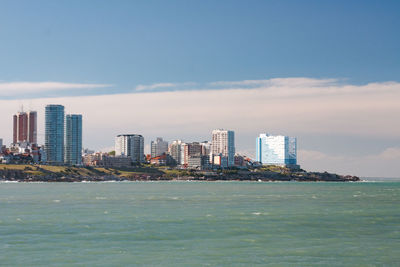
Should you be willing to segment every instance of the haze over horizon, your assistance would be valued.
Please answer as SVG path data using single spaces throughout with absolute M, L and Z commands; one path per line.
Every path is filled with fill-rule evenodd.
M 336 1 L 332 2 L 312 1 L 254 1 L 250 2 L 228 1 L 148 1 L 144 2 L 120 1 L 113 3 L 106 1 L 87 2 L 77 1 L 1 1 L 0 32 L 0 125 L 0 136 L 8 146 L 12 139 L 12 116 L 22 106 L 38 111 L 39 144 L 43 142 L 44 124 L 44 105 L 49 104 L 65 104 L 66 112 L 83 114 L 83 146 L 97 150 L 112 147 L 116 134 L 125 133 L 143 134 L 147 145 L 159 135 L 169 141 L 177 139 L 196 141 L 210 140 L 212 131 L 215 127 L 235 130 L 237 152 L 255 157 L 255 137 L 264 132 L 298 137 L 298 162 L 304 169 L 374 177 L 399 177 L 400 143 L 400 75 L 400 38 L 398 31 L 400 24 L 400 3 L 396 1 Z

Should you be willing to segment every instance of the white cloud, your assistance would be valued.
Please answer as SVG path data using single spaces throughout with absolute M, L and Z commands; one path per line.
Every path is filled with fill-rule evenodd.
M 336 79 L 323 79 L 301 78 L 272 78 L 274 79 L 262 80 L 226 81 L 213 82 L 208 84 L 215 89 L 234 90 L 261 90 L 269 93 L 270 97 L 278 98 L 307 97 L 329 95 L 341 95 L 345 94 L 350 95 L 359 94 L 382 93 L 398 91 L 400 90 L 400 83 L 394 82 L 372 83 L 364 85 L 355 85 L 347 84 L 340 80 Z
M 136 86 L 135 91 L 151 91 L 159 89 L 175 89 L 179 88 L 184 89 L 186 88 L 181 88 L 187 86 L 192 86 L 196 85 L 196 83 L 190 82 L 186 82 L 184 83 L 156 83 L 148 85 L 140 85 Z
M 135 90 L 138 91 L 152 90 L 160 88 L 168 88 L 173 87 L 177 84 L 171 83 L 154 83 L 156 84 L 146 85 L 140 85 L 136 86 Z
M 77 83 L 50 82 L 0 82 L 0 96 L 19 96 L 22 94 L 28 94 L 48 92 L 54 91 L 71 90 L 85 89 L 100 88 L 109 87 L 112 85 L 104 84 Z
M 295 87 L 320 87 L 329 85 L 333 85 L 338 83 L 338 79 L 317 79 L 300 77 L 298 78 L 275 78 L 263 80 L 254 80 L 232 81 L 221 81 L 213 82 L 209 83 L 210 86 L 223 87 L 232 87 L 253 88 L 261 88 L 286 86 Z

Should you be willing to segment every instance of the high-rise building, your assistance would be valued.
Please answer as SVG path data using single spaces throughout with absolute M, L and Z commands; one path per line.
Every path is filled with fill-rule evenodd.
M 171 157 L 173 160 L 175 164 L 179 165 L 181 164 L 182 146 L 182 141 L 180 140 L 174 140 L 169 146 L 168 152 Z
M 226 157 L 228 162 L 228 166 L 234 166 L 235 145 L 234 136 L 234 131 L 219 129 L 212 131 L 212 140 L 211 151 L 212 155 L 219 155 L 223 157 Z
M 202 151 L 201 154 L 205 156 L 207 155 L 209 156 L 211 152 L 211 143 L 208 141 L 204 141 L 200 143 L 201 147 L 202 147 Z
M 37 112 L 35 111 L 29 111 L 28 114 L 28 142 L 31 144 L 37 144 Z
M 25 112 L 21 111 L 14 115 L 13 116 L 13 144 L 25 142 L 32 144 L 37 144 L 37 112 L 33 111 Z
M 28 131 L 28 117 L 26 113 L 24 112 L 19 112 L 13 116 L 13 143 L 15 144 L 19 142 L 25 142 L 27 141 Z
M 1 153 L 1 149 L 3 145 L 3 140 L 4 139 L 0 138 L 0 151 Z
M 130 157 L 134 163 L 140 163 L 144 162 L 144 139 L 142 135 L 134 134 L 125 134 L 123 135 L 118 135 L 115 139 L 115 155 L 118 156 L 126 157 Z
M 159 137 L 155 140 L 157 141 L 151 141 L 151 157 L 153 158 L 161 155 L 167 152 L 168 150 L 168 142 L 163 140 L 163 138 Z
M 45 109 L 45 151 L 48 164 L 49 163 L 58 164 L 62 164 L 64 161 L 64 106 L 60 105 L 47 105 Z
M 291 137 L 279 135 L 260 134 L 257 139 L 256 148 L 256 160 L 266 165 L 292 166 L 297 165 L 297 142 L 295 137 Z
M 73 165 L 82 165 L 82 115 L 74 114 L 67 114 L 65 120 L 65 153 L 64 160 L 66 164 Z

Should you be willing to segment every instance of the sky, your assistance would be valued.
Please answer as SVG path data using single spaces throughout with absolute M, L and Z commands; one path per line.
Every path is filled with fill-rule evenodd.
M 400 143 L 400 27 L 400 1 L 142 1 L 40 1 L 0 0 L 0 126 L 0 136 L 7 145 L 12 141 L 12 115 L 22 107 L 38 111 L 39 143 L 44 137 L 44 108 L 46 104 L 64 104 L 67 112 L 83 114 L 83 142 L 85 147 L 98 150 L 112 149 L 115 134 L 134 133 L 144 134 L 146 146 L 159 135 L 167 140 L 202 141 L 211 139 L 211 132 L 215 127 L 235 130 L 237 152 L 255 157 L 255 138 L 261 133 L 290 135 L 298 137 L 298 163 L 307 170 L 326 171 L 372 177 L 399 177 Z

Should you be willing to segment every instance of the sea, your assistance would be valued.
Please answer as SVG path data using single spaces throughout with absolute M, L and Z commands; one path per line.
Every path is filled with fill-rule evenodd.
M 400 266 L 400 179 L 385 179 L 371 178 L 365 181 L 341 183 L 327 182 L 203 182 L 184 181 L 164 182 L 45 183 L 22 183 L 0 182 L 0 266 L 238 266 Z

